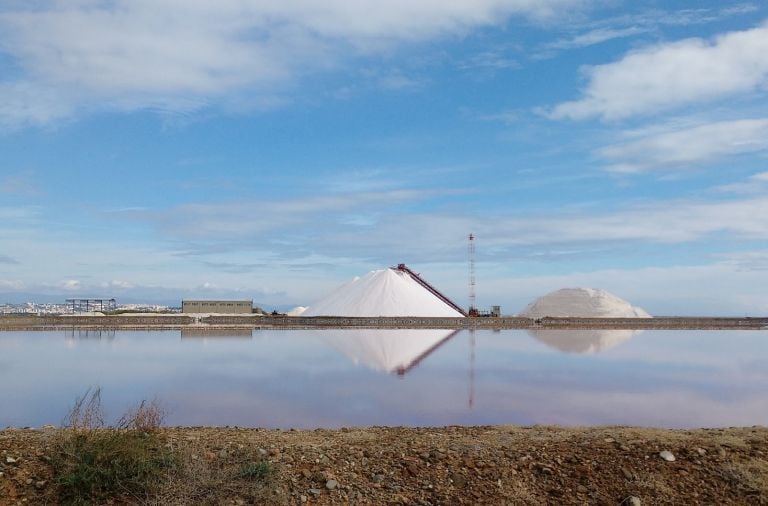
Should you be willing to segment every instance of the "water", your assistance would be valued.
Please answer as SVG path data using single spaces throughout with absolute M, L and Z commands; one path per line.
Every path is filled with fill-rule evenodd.
M 232 330 L 211 335 L 200 331 L 112 331 L 0 332 L 0 426 L 36 426 L 60 423 L 74 399 L 89 387 L 100 386 L 107 414 L 114 418 L 142 399 L 157 399 L 167 410 L 166 423 L 173 425 L 226 425 L 297 428 L 379 425 L 435 426 L 453 424 L 524 424 L 596 425 L 611 424 L 669 427 L 747 426 L 768 424 L 768 331 L 524 331 L 346 330 Z

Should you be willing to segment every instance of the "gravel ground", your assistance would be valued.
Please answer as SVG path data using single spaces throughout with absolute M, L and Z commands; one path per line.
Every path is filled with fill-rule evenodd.
M 403 428 L 345 428 L 337 430 L 291 431 L 233 428 L 161 428 L 160 441 L 178 457 L 178 464 L 147 497 L 116 497 L 107 504 L 398 504 L 431 505 L 454 504 L 648 504 L 768 504 L 768 428 L 760 427 L 680 431 L 618 427 L 578 428 L 493 426 L 487 427 Z M 0 504 L 58 504 L 55 482 L 49 460 L 58 430 L 50 427 L 42 429 L 7 429 L 0 432 Z M 244 464 L 268 462 L 269 475 L 255 479 L 241 476 Z

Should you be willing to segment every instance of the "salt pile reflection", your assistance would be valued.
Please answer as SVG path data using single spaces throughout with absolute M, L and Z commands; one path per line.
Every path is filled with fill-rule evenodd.
M 349 358 L 355 363 L 361 363 L 370 369 L 397 374 L 401 376 L 405 374 L 435 350 L 456 335 L 459 331 L 455 330 L 435 329 L 339 329 L 331 331 L 320 331 L 320 339 Z
M 634 335 L 639 334 L 641 330 L 615 329 L 571 329 L 567 330 L 555 329 L 530 329 L 528 334 L 547 345 L 566 353 L 598 353 L 609 349 L 630 340 Z

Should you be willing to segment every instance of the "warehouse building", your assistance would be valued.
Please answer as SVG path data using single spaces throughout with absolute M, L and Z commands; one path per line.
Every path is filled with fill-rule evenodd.
M 208 313 L 231 314 L 248 314 L 252 313 L 253 305 L 253 300 L 182 300 L 182 313 Z

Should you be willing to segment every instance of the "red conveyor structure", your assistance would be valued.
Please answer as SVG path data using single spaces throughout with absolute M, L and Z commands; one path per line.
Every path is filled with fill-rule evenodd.
M 423 279 L 416 273 L 406 266 L 405 264 L 401 263 L 394 269 L 408 273 L 411 277 L 423 287 L 442 301 L 457 311 L 463 316 L 467 316 L 466 311 Z

